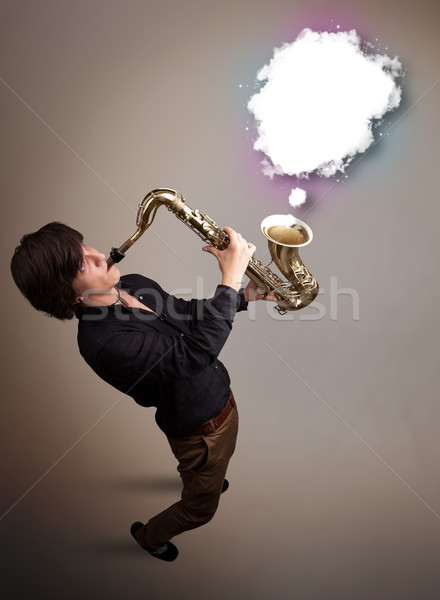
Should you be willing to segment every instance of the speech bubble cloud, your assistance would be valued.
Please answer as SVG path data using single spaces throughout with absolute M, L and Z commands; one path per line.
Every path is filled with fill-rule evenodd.
M 270 63 L 262 68 L 257 75 L 257 80 L 267 83 L 249 100 L 248 108 L 258 122 L 258 135 L 253 149 L 264 152 L 266 158 L 262 161 L 263 173 L 271 178 L 277 175 L 292 175 L 298 178 L 307 178 L 313 173 L 323 177 L 330 177 L 339 172 L 343 173 L 355 156 L 367 150 L 374 141 L 373 127 L 379 124 L 386 113 L 397 108 L 401 100 L 401 88 L 398 82 L 403 75 L 402 65 L 397 57 L 392 59 L 386 55 L 372 54 L 366 51 L 356 31 L 320 32 L 304 29 L 293 43 L 287 43 L 275 49 Z M 291 197 L 294 203 L 296 198 L 305 201 L 298 192 Z
M 289 197 L 289 204 L 294 207 L 299 206 L 305 203 L 306 199 L 306 191 L 298 187 L 297 187 L 293 189 L 292 190 Z

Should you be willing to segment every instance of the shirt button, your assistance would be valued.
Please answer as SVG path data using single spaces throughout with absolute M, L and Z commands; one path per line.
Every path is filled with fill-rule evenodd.
M 143 300 L 143 296 L 139 296 L 139 300 Z
M 215 365 L 215 369 L 218 369 L 218 367 L 219 366 Z
M 180 337 L 184 337 L 184 333 L 179 334 L 182 336 Z

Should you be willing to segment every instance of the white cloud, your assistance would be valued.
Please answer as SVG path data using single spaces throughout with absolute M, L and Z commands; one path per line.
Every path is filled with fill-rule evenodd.
M 355 31 L 331 33 L 304 29 L 298 36 L 295 42 L 275 48 L 271 61 L 260 70 L 257 76 L 264 85 L 249 101 L 248 108 L 258 122 L 258 136 L 253 148 L 265 153 L 267 158 L 263 162 L 263 173 L 272 178 L 276 175 L 294 175 L 300 178 L 307 178 L 312 172 L 327 177 L 343 172 L 356 154 L 366 151 L 374 140 L 372 127 L 380 121 L 387 112 L 398 107 L 401 99 L 401 89 L 396 80 L 403 75 L 402 65 L 397 57 L 392 59 L 385 55 L 374 55 L 363 52 L 361 48 L 361 40 Z
M 289 203 L 292 207 L 296 207 L 301 205 L 305 203 L 306 199 L 306 191 L 300 188 L 294 188 L 291 192 L 289 198 Z

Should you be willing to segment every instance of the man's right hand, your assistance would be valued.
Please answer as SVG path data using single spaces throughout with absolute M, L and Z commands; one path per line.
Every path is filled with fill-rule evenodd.
M 250 260 L 256 249 L 255 245 L 247 242 L 241 235 L 231 228 L 225 226 L 225 230 L 228 235 L 230 242 L 228 248 L 221 250 L 211 246 L 204 246 L 203 250 L 212 254 L 217 258 L 222 275 L 222 284 L 233 288 L 238 291 L 242 285 L 242 279 Z

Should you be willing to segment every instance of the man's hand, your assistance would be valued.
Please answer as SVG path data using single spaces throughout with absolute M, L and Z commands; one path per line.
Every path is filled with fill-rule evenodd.
M 260 300 L 273 301 L 275 302 L 277 300 L 274 294 L 267 294 L 265 297 L 264 293 L 259 292 L 257 284 L 251 279 L 244 290 L 244 294 L 246 302 Z
M 250 260 L 256 249 L 255 245 L 247 242 L 241 235 L 231 228 L 225 226 L 225 230 L 228 235 L 230 242 L 228 248 L 221 250 L 211 246 L 206 246 L 201 249 L 212 254 L 217 258 L 222 275 L 222 284 L 233 288 L 237 291 L 240 289 L 243 276 Z

